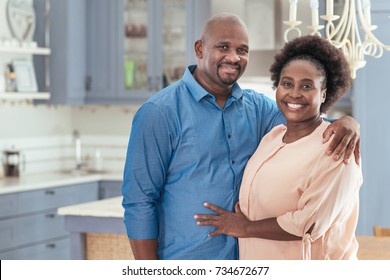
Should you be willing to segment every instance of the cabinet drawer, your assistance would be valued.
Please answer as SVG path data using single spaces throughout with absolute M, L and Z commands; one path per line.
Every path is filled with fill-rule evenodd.
M 70 240 L 68 237 L 66 238 L 46 241 L 45 243 L 41 243 L 26 247 L 16 249 L 4 252 L 0 252 L 0 259 L 5 260 L 66 260 L 70 259 Z
M 16 247 L 43 241 L 68 235 L 67 231 L 65 229 L 65 224 L 64 217 L 57 215 L 56 210 L 44 212 L 0 221 L 0 251 Z
M 103 199 L 115 197 L 120 196 L 122 196 L 122 182 L 114 181 L 102 181 L 101 183 L 100 181 L 99 195 L 99 199 Z
M 53 188 L 42 189 L 38 190 L 5 195 L 0 196 L 0 218 L 45 210 L 73 204 L 81 203 L 98 199 L 98 182 L 91 182 L 93 183 L 88 183 L 68 186 Z

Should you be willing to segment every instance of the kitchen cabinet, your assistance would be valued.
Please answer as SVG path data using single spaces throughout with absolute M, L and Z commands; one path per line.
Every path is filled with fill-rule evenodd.
M 52 52 L 50 62 L 50 78 L 51 96 L 50 103 L 57 104 L 66 104 L 70 105 L 85 104 L 86 84 L 86 66 L 87 62 L 86 57 L 87 50 L 86 45 L 86 39 L 87 35 L 86 26 L 86 0 L 69 0 L 65 1 L 55 0 L 50 0 L 50 11 L 49 20 L 50 24 L 49 37 Z M 35 0 L 37 4 L 45 0 Z
M 390 207 L 389 201 L 390 193 L 390 177 L 388 160 L 390 156 L 390 133 L 388 121 L 388 106 L 387 102 L 390 91 L 387 86 L 387 82 L 390 78 L 390 51 L 384 51 L 383 56 L 379 58 L 366 57 L 367 62 L 364 68 L 357 70 L 357 76 L 353 83 L 352 95 L 353 99 L 353 113 L 355 118 L 360 122 L 362 167 L 364 180 L 360 195 L 360 212 L 357 233 L 365 235 L 372 235 L 373 231 L 373 225 L 380 225 L 384 227 L 390 227 L 390 217 L 389 219 Z M 379 27 L 372 32 L 385 44 L 390 45 L 390 34 L 389 32 L 390 22 L 388 17 L 390 13 L 390 2 L 386 0 L 379 0 L 377 1 L 371 1 L 371 15 L 372 23 Z
M 122 182 L 120 181 L 100 181 L 99 186 L 99 199 L 105 199 L 120 196 L 122 196 L 122 191 L 121 193 L 122 187 Z
M 0 259 L 70 259 L 70 252 L 69 233 L 66 231 L 65 226 L 64 218 L 56 213 L 59 207 L 96 200 L 98 199 L 98 182 L 87 183 L 29 191 L 8 194 L 0 196 Z
M 209 15 L 209 1 L 183 0 L 75 0 L 51 2 L 51 16 L 50 37 L 52 52 L 51 66 L 52 72 L 51 84 L 52 90 L 52 102 L 62 104 L 118 104 L 143 102 L 158 90 L 180 78 L 187 64 L 194 62 L 193 43 L 199 34 L 205 20 Z
M 186 37 L 193 35 L 189 26 L 197 22 L 190 23 L 187 18 L 189 6 L 194 1 L 176 0 L 117 0 L 113 1 L 101 0 L 87 0 L 87 46 L 88 50 L 87 57 L 87 82 L 86 103 L 117 103 L 142 102 L 164 86 L 180 78 L 188 62 L 186 55 L 187 50 L 192 52 L 192 48 L 186 45 Z

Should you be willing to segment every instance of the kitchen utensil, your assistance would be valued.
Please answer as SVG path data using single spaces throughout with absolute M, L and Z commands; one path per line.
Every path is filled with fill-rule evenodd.
M 20 151 L 13 149 L 9 150 L 5 150 L 3 153 L 3 160 L 4 172 L 5 176 L 12 177 L 19 177 L 21 168 L 22 169 L 24 169 L 25 159 L 24 160 L 24 155 L 22 155 Z

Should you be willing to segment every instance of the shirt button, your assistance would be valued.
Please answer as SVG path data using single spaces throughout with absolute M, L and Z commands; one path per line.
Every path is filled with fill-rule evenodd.
M 232 164 L 235 164 L 235 162 L 236 161 L 232 160 Z
M 229 135 L 228 133 L 228 139 L 232 138 L 231 137 L 230 133 Z

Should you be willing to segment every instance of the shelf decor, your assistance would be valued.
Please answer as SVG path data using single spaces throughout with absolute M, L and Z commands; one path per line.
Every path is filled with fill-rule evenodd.
M 7 14 L 8 24 L 13 35 L 17 39 L 21 42 L 29 42 L 32 40 L 35 29 L 35 24 L 36 20 L 35 13 L 32 0 L 8 0 L 7 10 Z
M 13 60 L 12 63 L 16 76 L 16 90 L 19 92 L 36 92 L 38 91 L 35 73 L 33 65 L 31 60 L 21 59 L 17 59 L 19 60 Z

